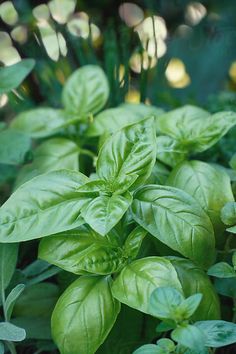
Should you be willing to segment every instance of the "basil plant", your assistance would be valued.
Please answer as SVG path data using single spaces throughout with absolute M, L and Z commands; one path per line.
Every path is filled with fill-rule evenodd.
M 156 315 L 149 303 L 154 290 L 168 287 L 174 290 L 180 304 L 189 299 L 196 299 L 190 311 L 192 321 L 198 323 L 191 338 L 195 340 L 194 333 L 200 334 L 204 328 L 204 321 L 219 321 L 221 317 L 219 297 L 207 271 L 218 261 L 231 232 L 235 231 L 236 217 L 234 197 L 231 186 L 231 171 L 219 165 L 200 161 L 198 156 L 218 142 L 236 123 L 236 112 L 220 112 L 212 115 L 203 109 L 189 105 L 167 112 L 155 107 L 142 104 L 123 104 L 115 108 L 107 108 L 106 104 L 110 93 L 106 76 L 100 67 L 89 65 L 76 70 L 65 83 L 62 94 L 62 108 L 41 107 L 18 114 L 10 124 L 9 130 L 21 133 L 34 140 L 33 160 L 21 168 L 15 183 L 14 192 L 0 209 L 0 243 L 15 243 L 39 239 L 38 258 L 64 271 L 71 280 L 69 273 L 73 273 L 73 280 L 58 299 L 51 318 L 52 337 L 61 354 L 121 353 L 117 342 L 119 335 L 118 326 L 123 315 L 123 325 L 129 321 L 129 313 L 140 315 L 148 321 Z M 137 349 L 144 342 L 135 340 L 127 341 L 127 353 Z M 160 319 L 166 310 L 163 303 L 157 301 L 156 308 Z M 175 328 L 171 338 L 181 343 L 182 332 Z M 168 297 L 171 307 L 176 305 L 175 298 Z M 205 354 L 206 350 L 203 344 L 201 349 Z M 205 341 L 206 346 L 212 343 Z

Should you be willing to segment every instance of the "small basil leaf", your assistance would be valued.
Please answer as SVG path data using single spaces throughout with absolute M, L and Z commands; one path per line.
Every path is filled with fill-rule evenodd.
M 77 274 L 83 274 L 85 272 L 104 275 L 113 273 L 121 269 L 122 266 L 126 263 L 126 259 L 124 257 L 122 249 L 113 244 L 107 236 L 101 236 L 86 226 L 82 226 L 75 230 L 67 231 L 56 235 L 52 235 L 48 238 L 43 239 L 40 243 L 39 252 L 39 257 L 67 271 Z
M 165 349 L 168 353 L 174 352 L 175 348 L 175 345 L 172 340 L 171 340 L 167 338 L 162 338 L 157 341 L 157 345 L 161 348 Z
M 195 326 L 205 333 L 206 337 L 207 337 L 206 344 L 209 348 L 210 347 L 216 348 L 236 343 L 236 324 L 229 322 L 219 320 L 217 321 L 203 321 L 197 322 L 196 321 Z
M 132 353 L 135 354 L 166 354 L 166 352 L 160 348 L 157 347 L 159 346 L 152 344 L 147 344 L 145 345 L 144 345 L 139 348 Z
M 79 170 L 79 151 L 78 147 L 74 142 L 64 138 L 54 138 L 48 140 L 44 142 L 40 145 L 34 150 L 34 157 L 33 162 L 22 167 L 18 175 L 16 185 L 17 187 L 22 184 L 34 177 L 41 174 L 61 169 Z
M 205 354 L 206 352 L 206 347 L 205 349 L 206 341 L 206 337 L 203 331 L 199 328 L 193 325 L 186 325 L 184 326 L 180 326 L 173 330 L 171 334 L 171 338 L 178 343 L 179 343 L 184 346 L 193 350 L 200 354 Z
M 104 341 L 114 324 L 120 309 L 120 305 L 118 301 L 114 299 L 111 293 L 111 278 L 98 276 L 83 276 L 71 284 L 67 290 L 62 294 L 57 303 L 52 316 L 52 333 L 54 340 L 62 354 L 93 354 Z
M 6 322 L 1 322 L 0 325 L 0 340 L 16 342 L 22 341 L 26 338 L 26 334 L 25 330 L 14 325 L 10 323 Z
M 105 235 L 117 224 L 129 207 L 132 201 L 131 193 L 127 192 L 123 195 L 112 195 L 111 197 L 103 195 L 97 197 L 88 203 L 83 206 L 81 210 L 81 214 L 85 221 L 97 232 L 102 235 Z
M 25 133 L 33 138 L 41 138 L 49 136 L 54 134 L 66 127 L 77 122 L 79 118 L 78 115 L 69 114 L 64 111 L 59 109 L 47 108 L 37 108 L 18 114 L 12 121 L 10 127 L 14 129 Z
M 177 277 L 177 273 L 172 265 L 168 260 L 161 257 L 147 257 L 133 262 L 130 264 L 124 267 L 119 275 L 115 280 L 112 287 L 112 292 L 115 298 L 121 302 L 129 306 L 145 313 L 150 313 L 149 303 L 152 292 L 158 287 L 171 286 L 181 291 L 181 286 Z
M 61 171 L 51 172 L 38 176 L 19 187 L 10 197 L 0 209 L 1 226 L 0 237 L 0 242 L 12 242 L 23 241 L 43 237 L 55 233 L 74 228 L 84 223 L 80 215 L 80 209 L 87 200 L 86 198 L 79 198 L 76 192 L 77 187 L 87 182 L 88 178 L 79 172 L 66 170 L 59 170 Z
M 183 300 L 178 309 L 178 314 L 184 319 L 189 319 L 195 312 L 199 306 L 202 300 L 202 294 L 201 294 L 198 293 L 191 296 L 184 300 Z
M 118 194 L 122 193 L 132 186 L 134 188 L 143 183 L 150 175 L 156 159 L 156 145 L 155 143 L 156 137 L 154 129 L 154 121 L 152 117 L 137 124 L 124 128 L 113 135 L 105 141 L 99 153 L 97 163 L 97 172 L 100 178 L 105 180 L 109 184 L 111 192 Z
M 6 299 L 5 306 L 5 311 L 7 320 L 9 321 L 11 317 L 13 309 L 14 306 L 16 301 L 21 294 L 24 290 L 25 289 L 25 285 L 23 284 L 18 284 L 17 286 L 13 288 L 9 294 Z
M 83 67 L 73 72 L 73 73 L 66 82 L 63 89 L 62 97 L 62 101 L 65 107 L 68 112 L 72 112 L 78 114 L 81 118 L 85 118 L 87 115 L 97 113 L 105 104 L 108 98 L 109 94 L 109 89 L 108 82 L 105 75 L 103 71 L 100 67 L 93 65 L 87 65 Z
M 170 319 L 175 320 L 175 317 L 176 311 L 184 299 L 184 298 L 181 292 L 180 292 L 174 288 L 170 287 L 160 287 L 156 289 L 155 289 L 152 294 L 150 300 L 150 306 L 149 306 L 151 314 L 161 319 Z
M 212 276 L 220 278 L 229 278 L 236 277 L 236 274 L 234 268 L 227 263 L 225 262 L 220 262 L 215 264 L 209 268 L 207 273 Z
M 132 211 L 134 219 L 138 223 L 159 240 L 168 246 L 206 268 L 211 265 L 215 257 L 215 253 L 214 249 L 215 243 L 213 228 L 209 218 L 195 199 L 185 192 L 173 187 L 153 185 L 148 185 L 139 189 L 134 195 L 134 200 L 132 204 Z
M 147 234 L 147 231 L 139 226 L 137 226 L 128 236 L 125 242 L 124 247 L 124 252 L 128 257 L 135 258 L 137 255 L 141 246 L 142 242 L 144 238 Z
M 18 244 L 0 244 L 0 291 L 1 293 L 6 289 L 9 284 L 12 277 L 15 271 L 16 266 L 17 262 L 18 252 Z
M 0 139 L 1 143 L 0 148 L 0 163 L 4 164 L 15 165 L 23 163 L 27 152 L 29 151 L 31 146 L 31 142 L 30 138 L 26 135 L 11 129 L 7 129 L 0 132 Z
M 178 275 L 178 278 L 181 284 L 185 297 L 188 297 L 195 294 L 197 291 L 203 295 L 201 302 L 197 309 L 191 317 L 192 321 L 207 320 L 214 320 L 220 318 L 220 308 L 219 299 L 213 286 L 209 278 L 202 269 L 198 268 L 195 264 L 190 261 L 186 259 L 175 257 L 168 257 L 175 269 Z
M 169 166 L 173 167 L 177 165 L 179 163 L 187 159 L 188 155 L 188 152 L 186 148 L 180 143 L 174 139 L 168 136 L 158 136 L 157 139 L 157 159 Z
M 35 65 L 35 61 L 32 59 L 24 59 L 17 63 L 9 66 L 3 67 L 0 68 L 0 94 L 6 93 L 18 87 L 25 78 L 31 71 Z
M 199 161 L 185 161 L 177 166 L 171 173 L 166 183 L 171 186 L 182 189 L 194 197 L 206 212 L 210 218 L 215 229 L 216 235 L 222 236 L 224 230 L 224 226 L 221 221 L 220 212 L 225 203 L 234 200 L 229 177 L 223 170 L 218 170 L 206 163 Z

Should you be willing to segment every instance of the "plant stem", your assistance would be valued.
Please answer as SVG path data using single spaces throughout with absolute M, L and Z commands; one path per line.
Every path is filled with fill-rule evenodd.
M 5 342 L 11 354 L 17 354 L 14 344 L 11 342 Z

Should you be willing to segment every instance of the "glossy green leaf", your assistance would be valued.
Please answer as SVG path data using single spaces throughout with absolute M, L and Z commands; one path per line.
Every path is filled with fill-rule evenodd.
M 205 354 L 206 350 L 205 349 L 206 341 L 206 337 L 203 331 L 197 327 L 193 325 L 187 324 L 189 325 L 180 326 L 175 329 L 171 334 L 171 338 L 178 343 L 179 343 L 184 346 L 193 350 L 200 354 Z
M 104 275 L 113 273 L 118 271 L 126 262 L 122 249 L 112 242 L 107 236 L 103 237 L 99 235 L 87 226 L 81 226 L 80 229 L 68 231 L 43 239 L 40 244 L 39 251 L 39 257 L 67 271 L 77 274 L 83 274 L 85 272 Z
M 8 341 L 17 342 L 24 340 L 26 336 L 26 334 L 25 330 L 14 325 L 10 323 L 6 322 L 0 322 L 0 340 Z
M 50 316 L 54 307 L 59 296 L 59 289 L 57 285 L 51 283 L 43 282 L 45 283 L 36 284 L 26 287 L 20 297 L 16 301 L 13 310 L 13 317 L 26 317 L 30 318 L 32 317 L 37 318 Z
M 170 319 L 175 320 L 177 310 L 181 303 L 183 302 L 184 298 L 183 294 L 176 289 L 171 287 L 160 287 L 156 289 L 155 289 L 151 295 L 150 302 L 150 312 L 157 317 L 161 319 Z
M 176 271 L 184 293 L 185 297 L 188 297 L 197 293 L 201 293 L 203 296 L 200 304 L 195 312 L 191 318 L 193 321 L 206 320 L 215 320 L 220 318 L 220 309 L 219 300 L 215 290 L 209 278 L 203 270 L 199 268 L 193 263 L 189 260 L 177 257 L 168 257 L 174 267 Z
M 0 292 L 1 292 L 6 289 L 9 284 L 12 277 L 15 271 L 16 266 L 17 262 L 18 252 L 18 244 L 0 244 Z
M 85 221 L 87 223 L 97 232 L 103 236 L 107 234 L 120 220 L 131 204 L 132 202 L 132 198 L 131 193 L 127 192 L 123 195 L 113 195 L 111 196 L 101 195 L 92 200 L 87 204 L 84 205 L 81 210 L 81 214 Z
M 88 199 L 78 198 L 76 190 L 79 186 L 87 182 L 89 179 L 79 172 L 66 170 L 59 170 L 61 171 L 51 172 L 38 176 L 19 187 L 10 197 L 0 209 L 0 223 L 1 227 L 0 232 L 0 242 L 10 242 L 23 241 L 43 237 L 48 235 L 77 227 L 84 222 L 80 215 L 80 209 Z
M 34 150 L 33 162 L 22 167 L 17 177 L 16 187 L 22 184 L 34 177 L 41 174 L 52 171 L 62 169 L 79 170 L 79 150 L 78 146 L 74 142 L 64 138 L 55 138 L 47 140 L 40 145 Z
M 169 166 L 173 167 L 177 165 L 179 163 L 187 159 L 188 157 L 188 152 L 187 148 L 176 140 L 171 137 L 167 136 L 158 136 L 156 142 L 157 140 L 157 159 Z
M 229 176 L 223 171 L 218 170 L 205 162 L 197 161 L 185 161 L 174 168 L 169 177 L 166 183 L 171 186 L 182 189 L 194 197 L 206 212 L 210 218 L 215 229 L 215 234 L 221 236 L 224 229 L 220 216 L 220 212 L 225 203 L 234 200 Z
M 10 127 L 18 131 L 20 131 L 34 138 L 41 138 L 53 135 L 64 128 L 72 124 L 75 124 L 79 119 L 79 115 L 71 114 L 59 109 L 47 108 L 37 108 L 30 110 L 26 111 L 19 114 L 12 120 Z
M 139 226 L 137 226 L 128 236 L 125 242 L 124 247 L 124 253 L 129 257 L 134 258 L 137 256 L 143 240 L 147 234 L 147 231 Z
M 98 276 L 84 276 L 75 281 L 62 295 L 59 299 L 53 313 L 52 320 L 52 333 L 54 340 L 62 354 L 94 354 L 99 347 L 104 341 L 114 324 L 120 309 L 120 305 L 118 301 L 114 299 L 111 293 L 111 278 Z
M 224 262 L 220 262 L 215 264 L 209 268 L 207 273 L 212 276 L 220 278 L 229 278 L 236 277 L 236 273 L 233 267 L 228 264 L 229 263 Z
M 97 172 L 100 178 L 106 180 L 110 187 L 110 190 L 117 193 L 121 193 L 131 187 L 134 188 L 143 183 L 150 175 L 156 159 L 156 138 L 154 128 L 154 122 L 152 117 L 139 123 L 125 128 L 117 132 L 107 139 L 100 150 L 97 162 Z
M 165 352 L 161 349 L 156 346 L 158 345 L 151 344 L 147 344 L 145 345 L 144 345 L 133 352 L 133 354 L 166 354 L 166 352 Z
M 201 321 L 194 324 L 198 327 L 198 328 L 204 332 L 207 338 L 206 343 L 207 346 L 211 347 L 216 348 L 236 343 L 236 324 L 234 323 L 220 320 L 218 321 Z
M 213 228 L 209 218 L 194 198 L 185 192 L 179 189 L 166 186 L 150 185 L 140 188 L 134 195 L 134 200 L 132 206 L 132 211 L 134 219 L 149 232 L 156 237 L 163 243 L 204 267 L 207 267 L 213 263 L 215 253 L 214 250 L 215 242 Z
M 16 165 L 24 162 L 25 157 L 27 152 L 29 151 L 31 146 L 31 142 L 30 138 L 26 135 L 11 129 L 7 129 L 0 132 L 0 142 L 1 140 L 0 149 L 0 163 L 5 164 Z
M 236 113 L 232 112 L 219 112 L 211 115 L 206 111 L 200 108 L 188 105 L 173 110 L 160 116 L 157 121 L 157 130 L 161 133 L 169 136 L 176 140 L 191 153 L 195 153 L 204 151 L 211 147 L 227 133 L 236 123 Z
M 6 299 L 5 306 L 5 311 L 7 320 L 9 321 L 11 317 L 13 309 L 14 306 L 16 301 L 21 294 L 24 290 L 25 289 L 25 285 L 23 284 L 18 284 L 17 286 L 13 288 L 9 294 Z
M 129 265 L 125 266 L 119 275 L 115 280 L 112 287 L 112 292 L 115 298 L 129 306 L 145 313 L 150 313 L 149 303 L 152 292 L 158 287 L 170 286 L 182 291 L 181 286 L 174 268 L 168 260 L 161 257 L 147 257 L 133 262 Z
M 86 134 L 89 136 L 98 136 L 103 134 L 107 132 L 112 133 L 116 132 L 121 129 L 129 125 L 137 123 L 145 118 L 149 116 L 157 116 L 164 112 L 160 109 L 152 106 L 145 105 L 140 103 L 141 104 L 124 104 L 116 108 L 110 108 L 101 112 L 95 117 Z
M 74 71 L 67 81 L 63 89 L 62 97 L 62 101 L 67 111 L 74 113 L 79 115 L 80 119 L 92 114 L 97 113 L 105 104 L 108 98 L 109 94 L 109 88 L 107 79 L 103 71 L 100 67 L 93 65 L 87 65 L 75 71 Z
M 24 59 L 17 63 L 9 66 L 3 67 L 0 68 L 0 94 L 6 93 L 18 87 L 29 73 L 30 73 L 33 68 L 36 62 L 32 59 Z

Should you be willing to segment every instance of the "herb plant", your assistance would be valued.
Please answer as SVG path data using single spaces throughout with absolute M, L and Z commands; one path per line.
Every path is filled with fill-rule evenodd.
M 62 108 L 41 107 L 21 113 L 12 120 L 5 133 L 22 134 L 30 141 L 23 151 L 13 149 L 9 138 L 0 151 L 1 163 L 17 165 L 23 161 L 33 138 L 32 159 L 23 165 L 16 179 L 13 193 L 0 209 L 0 240 L 3 254 L 9 248 L 8 262 L 13 267 L 17 260 L 11 261 L 18 243 L 30 241 L 39 239 L 38 255 L 40 259 L 27 266 L 19 273 L 24 285 L 8 286 L 15 269 L 15 264 L 7 280 L 2 280 L 2 300 L 6 322 L 12 313 L 14 323 L 26 330 L 26 338 L 32 339 L 49 340 L 51 335 L 35 339 L 35 334 L 30 334 L 33 318 L 48 319 L 53 308 L 51 323 L 52 337 L 61 354 L 121 353 L 119 346 L 114 347 L 119 335 L 120 317 L 126 318 L 123 323 L 138 312 L 146 322 L 146 327 L 153 324 L 154 316 L 168 324 L 164 329 L 171 339 L 161 339 L 147 333 L 130 342 L 124 342 L 123 353 L 172 353 L 207 353 L 209 348 L 215 348 L 236 342 L 235 324 L 229 322 L 235 315 L 234 308 L 229 309 L 229 321 L 221 321 L 221 306 L 218 294 L 235 298 L 235 294 L 229 293 L 225 284 L 219 282 L 214 284 L 209 276 L 227 273 L 230 281 L 235 281 L 235 256 L 232 244 L 236 221 L 236 210 L 231 181 L 236 172 L 220 165 L 198 160 L 198 156 L 218 142 L 236 123 L 236 113 L 227 111 L 212 114 L 198 107 L 188 105 L 168 112 L 158 108 L 141 104 L 123 104 L 116 108 L 107 108 L 106 104 L 109 94 L 108 82 L 102 69 L 92 64 L 76 70 L 67 80 L 62 93 Z M 51 296 L 52 301 L 40 310 L 36 307 L 30 316 L 25 305 L 34 291 L 38 302 Z M 159 343 L 137 349 L 148 338 Z M 218 330 L 227 333 L 225 340 L 213 337 Z M 48 342 L 45 350 L 56 350 Z M 14 339 L 0 337 L 6 344 Z M 5 302 L 4 290 L 11 291 Z M 17 297 L 15 309 L 11 308 Z M 231 252 L 234 258 L 231 267 Z M 130 314 L 130 308 L 137 310 Z

